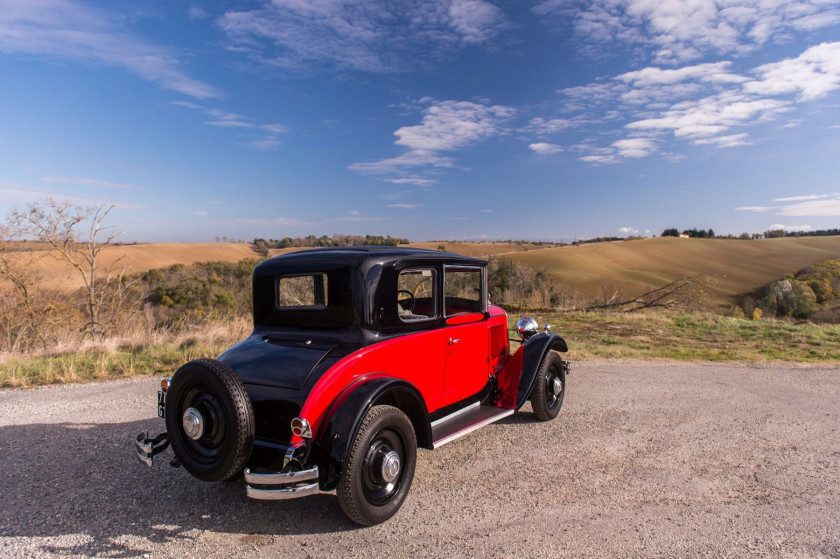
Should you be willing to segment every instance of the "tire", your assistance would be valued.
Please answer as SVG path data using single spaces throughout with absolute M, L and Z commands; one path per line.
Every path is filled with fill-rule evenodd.
M 255 434 L 254 415 L 250 399 L 242 382 L 232 369 L 218 361 L 210 359 L 198 359 L 181 366 L 172 378 L 166 399 L 166 424 L 172 448 L 186 470 L 195 477 L 204 481 L 227 481 L 239 475 L 251 455 Z M 186 431 L 188 423 L 192 432 L 192 437 Z M 196 427 L 196 413 L 201 425 Z M 188 411 L 192 420 L 187 420 Z
M 367 526 L 378 524 L 392 517 L 399 509 L 404 501 L 412 483 L 416 461 L 416 439 L 412 424 L 406 415 L 399 409 L 391 406 L 375 406 L 366 415 L 355 437 L 343 466 L 337 492 L 342 511 L 354 522 Z M 391 451 L 398 457 L 398 473 L 385 473 Z M 393 467 L 393 458 L 390 463 Z
M 546 421 L 553 419 L 557 416 L 562 406 L 565 394 L 566 375 L 562 358 L 555 352 L 549 351 L 544 358 L 540 366 L 530 398 L 534 413 L 539 420 Z

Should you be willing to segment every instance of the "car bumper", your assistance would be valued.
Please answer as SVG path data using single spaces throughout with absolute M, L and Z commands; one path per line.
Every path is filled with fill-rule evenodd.
M 319 493 L 319 468 L 315 466 L 309 469 L 283 473 L 256 473 L 247 468 L 243 471 L 246 484 L 247 496 L 254 499 L 263 500 L 284 500 L 297 498 Z

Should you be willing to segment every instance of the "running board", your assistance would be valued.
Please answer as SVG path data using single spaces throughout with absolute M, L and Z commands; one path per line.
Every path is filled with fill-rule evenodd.
M 513 414 L 515 410 L 482 405 L 478 402 L 474 403 L 432 423 L 433 448 L 437 449 L 447 443 L 468 434 L 477 429 Z

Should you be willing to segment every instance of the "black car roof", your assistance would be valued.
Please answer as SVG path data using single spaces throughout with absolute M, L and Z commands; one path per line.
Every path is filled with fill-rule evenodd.
M 387 246 L 349 246 L 347 247 L 329 247 L 308 249 L 289 253 L 271 258 L 260 263 L 257 268 L 260 273 L 271 273 L 277 269 L 285 268 L 290 265 L 299 270 L 304 269 L 309 262 L 314 266 L 319 266 L 326 262 L 342 265 L 360 266 L 369 263 L 378 263 L 384 265 L 393 265 L 399 262 L 408 260 L 421 262 L 472 265 L 486 265 L 486 260 L 446 252 L 424 249 Z

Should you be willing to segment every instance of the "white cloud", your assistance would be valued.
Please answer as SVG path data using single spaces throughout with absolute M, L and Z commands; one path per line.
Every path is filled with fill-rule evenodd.
M 400 127 L 394 134 L 397 138 L 394 144 L 407 148 L 406 152 L 398 156 L 377 161 L 351 164 L 348 168 L 355 171 L 376 174 L 384 174 L 411 167 L 429 166 L 440 167 L 452 167 L 454 163 L 453 159 L 439 153 L 463 149 L 484 139 L 507 133 L 504 123 L 515 115 L 515 108 L 498 105 L 490 105 L 485 102 L 453 101 L 435 101 L 424 97 L 421 101 L 425 106 L 421 123 L 417 125 Z
M 438 184 L 438 180 L 422 177 L 413 176 L 411 177 L 390 178 L 382 179 L 383 180 L 395 184 L 410 184 L 423 187 Z
M 823 199 L 832 197 L 832 195 L 826 194 L 820 195 L 803 195 L 793 196 L 789 197 L 777 198 L 772 201 L 776 202 L 788 202 Z
M 661 63 L 671 63 L 699 58 L 707 54 L 745 53 L 771 41 L 781 42 L 787 40 L 791 32 L 822 29 L 840 23 L 840 8 L 835 0 L 542 0 L 533 9 L 537 14 L 553 20 L 563 28 L 570 23 L 585 50 L 601 56 L 608 51 L 602 45 L 614 42 L 640 45 L 653 51 L 655 59 Z
M 747 92 L 765 95 L 797 94 L 799 101 L 809 101 L 821 98 L 840 87 L 840 42 L 820 44 L 809 48 L 798 57 L 762 65 L 752 71 L 760 77 L 743 85 Z
M 203 7 L 196 4 L 191 4 L 189 8 L 188 13 L 190 19 L 203 19 L 211 16 Z
M 736 211 L 747 211 L 757 213 L 761 213 L 769 211 L 775 209 L 774 207 L 766 206 L 743 206 L 735 208 Z
M 626 125 L 627 129 L 642 130 L 671 130 L 676 137 L 692 138 L 717 135 L 728 130 L 733 126 L 746 124 L 762 117 L 769 118 L 786 107 L 788 102 L 772 99 L 755 99 L 738 92 L 727 91 L 718 95 L 677 103 L 657 117 L 632 122 Z
M 5 181 L 0 181 L 0 199 L 6 204 L 25 204 L 44 201 L 46 199 L 53 199 L 63 201 L 68 201 L 73 204 L 84 206 L 99 206 L 112 203 L 120 209 L 133 210 L 146 209 L 146 206 L 120 202 L 112 200 L 107 200 L 69 195 L 63 192 L 58 192 L 40 189 L 32 185 Z
M 555 154 L 563 151 L 563 148 L 561 146 L 554 144 L 542 142 L 536 143 L 531 143 L 528 148 L 538 154 L 543 155 Z
M 387 207 L 393 208 L 408 209 L 412 209 L 417 208 L 422 206 L 422 204 L 417 204 L 399 203 L 395 203 L 393 204 L 388 204 Z
M 0 4 L 0 52 L 25 54 L 111 66 L 129 70 L 143 79 L 157 83 L 163 87 L 199 99 L 219 97 L 222 93 L 211 85 L 189 77 L 181 68 L 176 54 L 172 49 L 147 42 L 134 35 L 120 23 L 121 17 L 71 0 L 3 0 Z
M 348 222 L 354 223 L 357 222 L 373 222 L 386 220 L 385 217 L 359 216 L 345 216 L 347 217 L 333 218 L 327 221 Z
M 774 202 L 782 202 L 783 204 L 775 206 L 748 206 L 736 208 L 736 210 L 759 212 L 773 211 L 777 215 L 796 217 L 840 217 L 840 193 L 821 195 L 800 195 L 775 199 Z
M 70 184 L 84 186 L 100 187 L 104 188 L 121 190 L 138 188 L 128 184 L 89 178 L 66 176 L 52 176 L 50 177 L 45 177 L 41 180 L 48 183 L 55 183 Z
M 769 229 L 772 230 L 784 230 L 788 232 L 803 232 L 811 230 L 813 228 L 809 225 L 794 225 L 772 224 Z
M 188 212 L 192 215 L 201 217 L 206 216 L 209 214 L 205 211 L 201 210 L 191 210 Z
M 748 78 L 729 72 L 732 62 L 726 61 L 712 63 L 706 63 L 674 69 L 664 69 L 656 67 L 649 67 L 636 71 L 628 72 L 615 77 L 619 81 L 632 84 L 637 87 L 654 85 L 658 86 L 675 84 L 693 80 L 710 83 L 723 83 L 728 84 L 745 82 Z
M 292 70 L 311 69 L 315 63 L 339 68 L 376 72 L 396 72 L 406 70 L 422 62 L 408 54 L 418 47 L 424 50 L 426 60 L 443 57 L 456 48 L 467 45 L 487 44 L 507 26 L 501 10 L 485 0 L 437 0 L 422 2 L 411 0 L 275 0 L 264 3 L 257 9 L 227 12 L 217 21 L 237 49 L 248 51 L 253 57 L 273 66 Z
M 836 196 L 828 199 L 815 200 L 796 203 L 782 206 L 777 213 L 779 215 L 800 217 L 805 216 L 840 217 L 840 196 Z
M 628 234 L 635 235 L 639 233 L 639 230 L 635 228 L 631 227 L 623 227 L 619 228 L 619 233 L 624 234 Z
M 674 68 L 648 67 L 586 85 L 558 90 L 564 101 L 563 105 L 572 115 L 566 122 L 586 121 L 614 129 L 600 134 L 611 138 L 609 146 L 597 146 L 595 137 L 587 139 L 584 147 L 579 146 L 583 161 L 599 164 L 617 163 L 628 157 L 643 157 L 658 153 L 671 159 L 680 155 L 666 152 L 663 134 L 670 133 L 674 138 L 686 140 L 698 145 L 711 145 L 721 148 L 752 145 L 747 132 L 736 129 L 781 119 L 785 114 L 793 112 L 799 104 L 822 98 L 840 89 L 840 41 L 808 48 L 798 56 L 759 66 L 743 73 L 735 72 L 731 61 L 699 64 Z M 622 122 L 630 137 L 616 141 L 614 127 Z M 783 122 L 777 128 L 795 128 L 802 120 L 792 113 L 787 123 Z M 549 119 L 531 119 L 538 125 Z M 640 142 L 638 134 L 648 137 Z
M 580 126 L 583 122 L 569 119 L 553 118 L 546 119 L 538 117 L 530 120 L 528 124 L 522 131 L 529 134 L 533 134 L 542 137 L 553 135 L 575 127 Z
M 246 129 L 264 133 L 261 138 L 246 142 L 246 145 L 263 150 L 272 150 L 282 145 L 278 135 L 290 133 L 290 129 L 286 126 L 278 123 L 263 124 L 252 122 L 249 118 L 237 113 L 228 112 L 187 101 L 171 101 L 172 105 L 201 112 L 215 120 L 204 122 L 208 125 L 223 128 Z
M 650 138 L 630 138 L 613 142 L 612 146 L 616 148 L 619 156 L 627 158 L 640 158 L 648 156 L 656 150 L 656 141 Z
M 304 226 L 318 225 L 317 223 L 300 220 L 295 218 L 279 217 L 273 218 L 240 218 L 233 220 L 233 223 L 241 225 L 260 226 L 276 226 L 281 227 Z M 217 223 L 227 223 L 229 222 L 220 221 Z
M 694 141 L 694 144 L 703 145 L 715 145 L 719 147 L 731 147 L 747 145 L 751 145 L 751 143 L 746 140 L 748 133 L 740 133 L 742 134 L 737 134 L 700 139 Z

